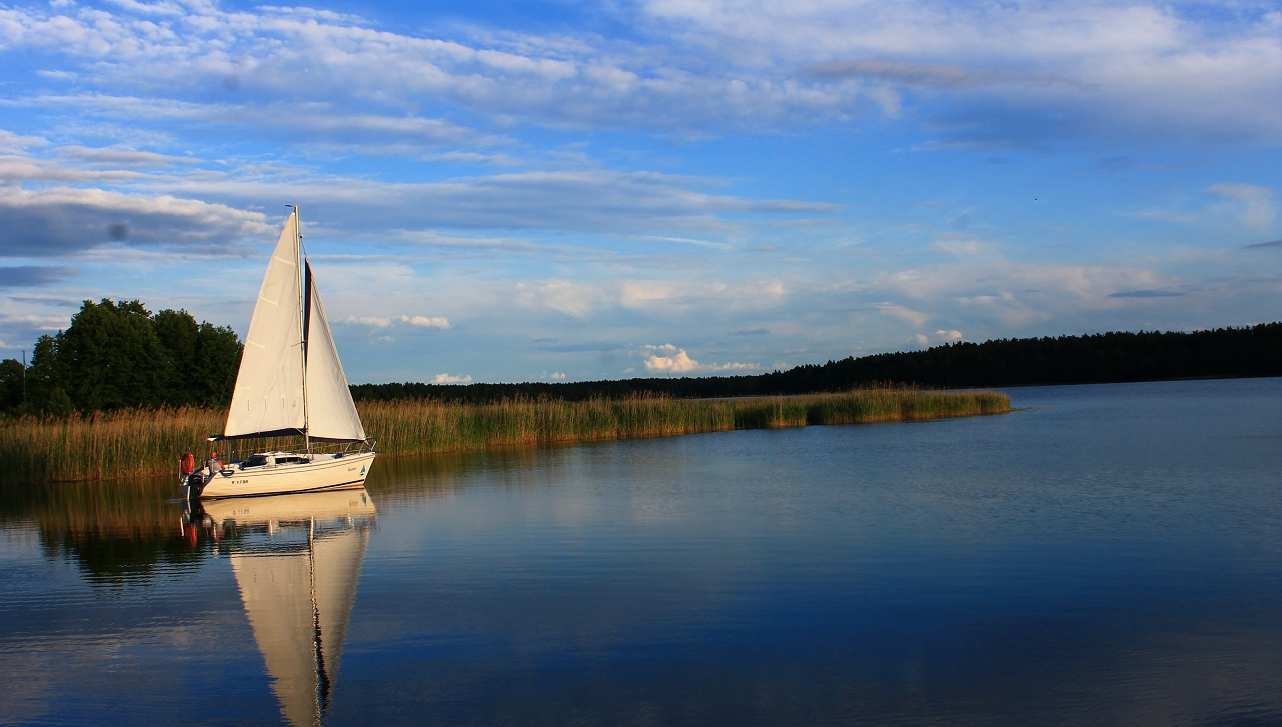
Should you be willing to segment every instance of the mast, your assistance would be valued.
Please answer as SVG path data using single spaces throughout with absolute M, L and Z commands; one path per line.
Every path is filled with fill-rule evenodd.
M 303 432 L 305 443 L 305 450 L 310 456 L 310 444 L 309 425 L 307 411 L 307 337 L 308 317 L 305 302 L 309 296 L 307 276 L 303 269 L 303 262 L 301 252 L 301 218 L 298 205 L 292 205 L 295 217 L 295 254 L 296 272 L 302 276 L 302 283 L 299 287 L 300 339 L 300 345 L 302 349 L 301 363 L 302 369 L 302 398 L 304 423 Z

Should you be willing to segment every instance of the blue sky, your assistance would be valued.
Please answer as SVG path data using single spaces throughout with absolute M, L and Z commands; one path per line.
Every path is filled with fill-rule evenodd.
M 85 297 L 140 298 L 153 308 L 180 307 L 243 333 L 266 258 L 291 201 L 301 204 L 306 242 L 351 380 L 513 381 L 751 372 L 962 339 L 1239 325 L 1282 319 L 1282 10 L 1274 3 L 1189 4 L 1043 3 L 625 1 L 602 4 L 435 4 L 412 11 L 377 4 L 290 6 L 123 0 L 97 5 L 59 0 L 0 7 L 0 355 L 15 356 L 42 332 L 59 330 Z

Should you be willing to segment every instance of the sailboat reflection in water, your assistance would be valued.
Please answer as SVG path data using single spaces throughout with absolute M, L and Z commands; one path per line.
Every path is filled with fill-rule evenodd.
M 191 523 L 208 528 L 219 541 L 219 551 L 228 554 L 246 613 L 285 720 L 295 725 L 318 725 L 325 712 L 338 677 L 342 649 L 360 569 L 375 516 L 374 504 L 364 489 L 196 503 L 190 515 Z

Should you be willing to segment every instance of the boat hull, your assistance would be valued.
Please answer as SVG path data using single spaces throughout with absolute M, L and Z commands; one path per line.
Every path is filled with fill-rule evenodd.
M 375 452 L 361 452 L 340 457 L 317 456 L 307 463 L 241 469 L 234 465 L 214 475 L 199 491 L 199 498 L 203 500 L 315 492 L 363 487 L 375 457 Z

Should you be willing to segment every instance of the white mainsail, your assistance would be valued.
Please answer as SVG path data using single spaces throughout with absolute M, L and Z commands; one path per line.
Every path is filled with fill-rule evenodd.
M 309 264 L 305 264 L 308 295 L 309 321 L 306 329 L 307 351 L 307 389 L 306 394 L 308 435 L 313 438 L 343 441 L 364 441 L 366 436 L 350 392 L 347 379 L 337 352 L 321 302 L 315 280 Z
M 286 430 L 302 430 L 306 425 L 303 395 L 304 367 L 301 333 L 300 289 L 297 209 L 288 218 L 268 265 L 260 290 L 246 338 L 231 404 L 224 429 L 224 437 L 277 433 Z
M 351 395 L 311 271 L 301 259 L 297 207 L 288 217 L 268 265 L 248 331 L 224 432 L 224 438 L 302 433 L 316 439 L 353 442 L 364 441 L 366 436 Z M 300 264 L 306 266 L 306 277 L 300 281 Z

